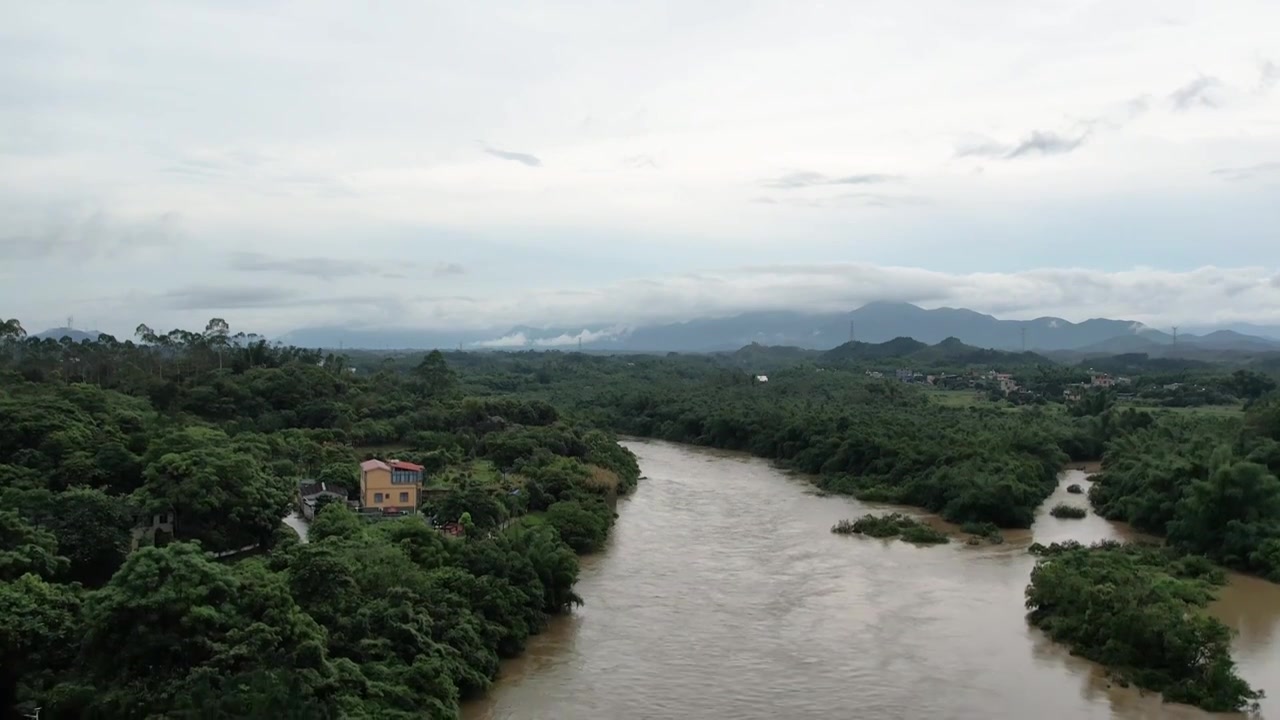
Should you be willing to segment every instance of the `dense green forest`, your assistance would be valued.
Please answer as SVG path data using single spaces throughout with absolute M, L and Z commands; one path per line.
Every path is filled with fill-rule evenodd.
M 1104 471 L 1090 490 L 1090 501 L 1103 517 L 1128 521 L 1142 530 L 1165 536 L 1171 545 L 1192 553 L 1203 554 L 1228 567 L 1260 575 L 1280 583 L 1280 434 L 1280 397 L 1270 396 L 1251 403 L 1242 421 L 1207 417 L 1165 417 L 1150 426 L 1114 439 L 1106 449 Z
M 546 402 L 493 396 L 467 397 L 439 353 L 427 355 L 409 372 L 352 373 L 344 358 L 232 334 L 216 319 L 201 333 L 156 334 L 143 325 L 135 341 L 61 342 L 23 338 L 17 322 L 5 322 L 0 342 L 0 585 L 0 715 L 42 707 L 42 718 L 114 717 L 454 718 L 460 699 L 483 691 L 497 672 L 499 658 L 517 654 L 550 617 L 580 602 L 573 590 L 578 570 L 576 553 L 600 548 L 614 519 L 609 500 L 633 487 L 640 476 L 634 457 L 617 444 L 611 432 L 563 418 Z M 359 460 L 384 451 L 425 464 L 439 487 L 422 515 L 371 522 L 338 503 L 323 507 L 312 525 L 309 545 L 282 523 L 303 477 L 355 490 Z M 136 546 L 135 526 L 157 512 L 173 515 L 173 532 Z M 448 538 L 425 521 L 429 515 L 464 524 L 464 539 Z M 256 545 L 257 554 L 219 562 L 211 553 Z

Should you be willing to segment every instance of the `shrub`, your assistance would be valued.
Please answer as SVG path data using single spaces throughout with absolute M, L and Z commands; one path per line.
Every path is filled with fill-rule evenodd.
M 597 551 L 602 547 L 607 537 L 613 514 L 601 500 L 588 500 L 584 502 L 572 501 L 563 501 L 552 504 L 545 513 L 546 522 L 558 532 L 562 540 L 577 553 L 585 553 Z
M 1058 504 L 1049 512 L 1053 517 L 1063 519 L 1081 519 L 1087 517 L 1087 510 L 1079 507 L 1065 504 Z
M 966 522 L 961 527 L 962 531 L 976 537 L 972 538 L 973 542 L 967 543 L 973 545 L 980 544 L 980 539 L 985 539 L 992 544 L 1000 544 L 1005 541 L 999 527 L 993 523 L 987 522 Z
M 951 540 L 943 533 L 932 527 L 924 524 L 917 524 L 903 530 L 901 534 L 901 539 L 907 542 L 922 544 L 946 544 Z
M 1072 484 L 1067 487 L 1067 492 L 1071 494 L 1082 494 L 1084 489 L 1078 484 Z
M 855 521 L 842 520 L 831 527 L 831 532 L 838 534 L 862 534 L 878 538 L 900 537 L 903 541 L 921 544 L 943 544 L 949 542 L 949 538 L 943 533 L 911 517 L 898 513 L 893 513 L 881 516 L 867 514 Z

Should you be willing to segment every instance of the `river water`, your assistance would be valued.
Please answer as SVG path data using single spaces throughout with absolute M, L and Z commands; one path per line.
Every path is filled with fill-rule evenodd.
M 466 720 L 759 720 L 821 718 L 1037 718 L 1200 718 L 1213 716 L 1185 706 L 1162 704 L 1157 695 L 1111 685 L 1095 664 L 1073 657 L 1024 621 L 1023 593 L 1035 560 L 1025 550 L 1032 541 L 1131 539 L 1133 532 L 1092 515 L 1083 520 L 1057 520 L 1046 513 L 1058 500 L 1086 506 L 1083 496 L 1066 494 L 1067 484 L 1088 484 L 1082 471 L 1064 471 L 1058 493 L 1045 503 L 1032 530 L 1007 533 L 1004 545 L 916 547 L 899 541 L 833 535 L 828 529 L 838 520 L 888 508 L 841 497 L 818 497 L 807 482 L 747 456 L 658 442 L 625 442 L 638 455 L 645 478 L 631 497 L 620 500 L 614 535 L 604 552 L 583 559 L 578 591 L 587 604 L 531 640 L 527 654 L 505 664 L 489 695 L 463 707 Z M 1262 704 L 1261 716 L 1280 720 L 1280 586 L 1236 576 L 1211 610 L 1239 633 L 1233 649 L 1244 678 L 1274 694 Z

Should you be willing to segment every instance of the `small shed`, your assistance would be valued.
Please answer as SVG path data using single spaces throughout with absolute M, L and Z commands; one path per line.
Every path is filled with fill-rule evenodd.
M 345 489 L 337 486 L 331 487 L 325 483 L 312 480 L 302 480 L 299 485 L 299 491 L 298 502 L 299 510 L 305 519 L 312 520 L 315 514 L 317 502 L 323 497 L 328 497 L 338 502 L 347 503 L 347 493 Z

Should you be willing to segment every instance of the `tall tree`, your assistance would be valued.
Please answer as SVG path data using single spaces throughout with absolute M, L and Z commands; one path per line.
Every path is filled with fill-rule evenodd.
M 20 321 L 14 318 L 0 321 L 0 340 L 21 340 L 25 338 L 27 334 Z
M 422 386 L 425 393 L 432 397 L 441 397 L 446 395 L 456 386 L 456 376 L 439 350 L 434 350 L 426 355 L 414 371 Z
M 205 328 L 204 337 L 205 343 L 217 351 L 220 370 L 223 366 L 223 351 L 227 347 L 229 340 L 229 325 L 226 320 L 219 318 L 211 318 Z

